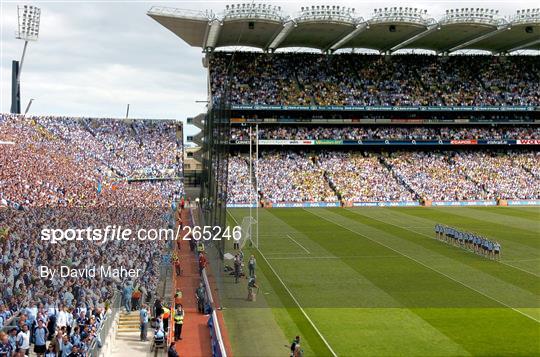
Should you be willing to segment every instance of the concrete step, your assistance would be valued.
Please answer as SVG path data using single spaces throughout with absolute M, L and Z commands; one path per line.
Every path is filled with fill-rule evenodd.
M 140 319 L 140 317 L 138 316 L 127 317 L 123 317 L 121 316 L 119 320 L 120 322 L 125 321 L 139 321 Z
M 139 327 L 118 327 L 117 333 L 127 332 L 135 332 L 140 331 Z

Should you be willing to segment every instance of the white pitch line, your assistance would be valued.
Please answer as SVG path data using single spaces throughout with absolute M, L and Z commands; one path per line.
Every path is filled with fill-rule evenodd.
M 259 253 L 264 260 L 268 265 L 276 277 L 280 282 L 293 300 L 300 310 L 304 316 L 308 321 L 317 333 L 326 346 L 334 357 L 339 357 L 334 351 L 330 345 L 314 323 L 304 310 L 290 290 L 277 273 L 268 260 L 264 255 L 261 250 L 260 251 L 258 247 L 254 247 Z M 238 222 L 234 216 L 230 212 L 229 214 L 233 219 L 238 226 Z
M 364 216 L 360 214 L 355 211 L 349 210 L 350 211 L 358 215 L 365 217 L 387 224 L 403 229 L 407 230 L 414 233 L 425 236 L 429 238 L 435 239 L 435 238 L 427 234 L 402 226 L 385 221 L 369 216 Z M 504 261 L 500 260 L 495 260 L 498 262 L 502 264 L 506 265 L 524 272 L 535 276 L 540 277 L 540 275 L 536 273 L 530 271 L 511 264 L 509 264 Z
M 453 281 L 480 294 L 509 308 L 539 323 L 540 321 L 534 317 L 527 314 L 505 303 L 482 292 L 452 277 L 432 267 L 389 246 L 353 230 L 339 223 L 314 213 L 312 211 L 306 210 L 308 212 L 331 223 L 335 224 L 355 234 L 365 238 L 371 241 L 387 248 L 403 256 L 408 258 L 429 269 L 439 274 L 444 276 Z
M 305 251 L 306 251 L 307 254 L 311 254 L 309 250 L 307 249 L 297 241 L 288 234 L 287 233 L 287 237 L 297 244 L 299 246 Z
M 267 259 L 276 260 L 280 260 L 313 259 L 338 259 L 342 260 L 351 259 L 363 259 L 365 258 L 370 259 L 374 258 L 378 259 L 389 258 L 396 258 L 403 259 L 403 257 L 397 255 L 387 256 L 389 255 L 383 256 L 328 256 L 308 256 L 305 255 L 301 256 L 289 256 L 279 257 L 281 256 L 274 257 L 270 257 Z

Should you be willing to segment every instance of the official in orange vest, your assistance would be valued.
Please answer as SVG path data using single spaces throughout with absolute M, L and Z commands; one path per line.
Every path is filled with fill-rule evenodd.
M 168 332 L 169 319 L 170 315 L 170 310 L 168 307 L 164 306 L 163 307 L 163 312 L 162 316 L 163 320 L 163 328 L 165 332 Z

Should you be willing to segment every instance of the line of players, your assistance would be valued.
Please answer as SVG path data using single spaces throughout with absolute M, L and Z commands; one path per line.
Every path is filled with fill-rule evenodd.
M 501 246 L 496 240 L 495 242 L 473 233 L 461 231 L 455 228 L 436 223 L 435 228 L 435 232 L 436 238 L 447 243 L 475 252 L 475 253 L 486 257 L 490 259 L 500 260 L 501 256 Z

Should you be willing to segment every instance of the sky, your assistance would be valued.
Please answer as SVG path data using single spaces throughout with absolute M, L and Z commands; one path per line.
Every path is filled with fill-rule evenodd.
M 0 0 L 0 112 L 7 113 L 10 109 L 11 83 L 11 60 L 20 59 L 24 42 L 15 38 L 17 23 L 17 4 L 35 5 L 41 8 L 41 21 L 39 41 L 30 43 L 21 76 L 21 105 L 23 112 L 30 98 L 35 98 L 29 113 L 39 115 L 55 115 L 97 117 L 125 117 L 127 103 L 130 103 L 130 118 L 174 119 L 184 120 L 205 111 L 205 103 L 196 103 L 207 99 L 207 73 L 202 65 L 203 54 L 200 48 L 191 47 L 145 14 L 153 6 L 165 6 L 195 10 L 211 9 L 216 13 L 221 13 L 227 4 L 240 2 L 206 1 L 177 2 L 165 1 L 12 1 Z M 442 18 L 445 9 L 467 7 L 486 7 L 500 10 L 500 15 L 513 15 L 517 9 L 538 7 L 537 2 L 528 0 L 506 1 L 439 1 L 391 1 L 381 0 L 376 2 L 376 7 L 395 6 L 409 6 L 427 9 L 429 14 L 436 19 Z M 314 0 L 309 2 L 275 1 L 265 3 L 281 5 L 285 13 L 293 15 L 303 6 L 329 4 L 356 8 L 356 14 L 369 18 L 373 10 L 373 3 L 354 1 L 320 1 Z

